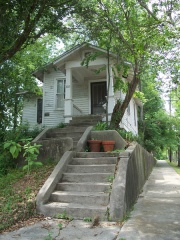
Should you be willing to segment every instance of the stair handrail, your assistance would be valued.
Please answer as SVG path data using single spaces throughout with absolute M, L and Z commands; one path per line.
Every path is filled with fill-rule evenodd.
M 83 112 L 77 105 L 73 104 L 73 110 L 76 109 L 79 114 L 73 114 L 76 115 L 82 115 L 83 113 Z

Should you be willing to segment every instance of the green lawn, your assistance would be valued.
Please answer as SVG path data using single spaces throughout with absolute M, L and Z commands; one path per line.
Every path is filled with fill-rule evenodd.
M 175 162 L 171 162 L 168 160 L 167 159 L 167 163 L 174 168 L 174 169 L 180 176 L 180 167 L 177 167 L 177 164 L 179 163 Z

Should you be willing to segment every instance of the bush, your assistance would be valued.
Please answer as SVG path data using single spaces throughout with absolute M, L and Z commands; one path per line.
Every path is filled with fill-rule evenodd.
M 29 125 L 27 122 L 26 124 L 22 124 L 15 129 L 9 130 L 6 131 L 5 137 L 4 141 L 8 141 L 11 140 L 15 142 L 18 142 L 22 140 L 23 139 L 31 138 L 33 139 L 44 129 L 42 128 L 37 127 L 39 126 L 33 127 L 35 128 L 31 130 L 29 129 Z
M 10 154 L 7 154 L 7 152 L 2 152 L 0 155 L 0 177 L 2 177 L 2 176 L 7 174 L 10 168 L 11 169 L 15 167 L 15 163 L 14 163 L 13 159 Z
M 2 142 L 0 142 L 0 176 L 6 175 L 9 171 L 11 169 L 15 167 L 16 165 L 13 158 L 17 158 L 23 147 L 18 143 L 23 142 L 23 144 L 26 144 L 36 137 L 42 130 L 42 128 L 40 129 L 37 127 L 36 126 L 33 130 L 29 130 L 29 125 L 27 124 L 21 124 L 16 130 L 12 129 L 13 130 L 8 130 L 5 132 L 4 133 L 4 138 Z

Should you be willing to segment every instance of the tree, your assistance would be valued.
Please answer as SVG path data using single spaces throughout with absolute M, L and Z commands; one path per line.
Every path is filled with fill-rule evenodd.
M 160 92 L 158 89 L 158 80 L 154 78 L 153 74 L 150 72 L 144 74 L 142 78 L 142 87 L 144 95 L 146 99 L 146 103 L 144 105 L 144 120 L 139 123 L 140 129 L 139 134 L 142 139 L 142 144 L 148 151 L 153 153 L 158 159 L 164 157 L 164 152 L 171 148 L 176 150 L 177 142 L 177 136 L 176 138 L 177 130 L 176 132 L 177 126 L 177 120 L 173 117 L 168 115 L 164 108 L 164 104 L 162 98 L 161 100 Z
M 35 44 L 27 46 L 25 49 L 15 55 L 9 60 L 2 64 L 0 68 L 0 127 L 1 131 L 0 136 L 3 137 L 7 129 L 16 128 L 21 121 L 21 113 L 23 105 L 23 96 L 16 94 L 23 91 L 29 92 L 30 95 L 35 94 L 42 94 L 37 84 L 35 77 L 32 76 L 32 72 L 38 67 L 42 66 L 49 61 L 52 57 L 52 53 L 55 53 L 55 47 L 56 39 L 51 36 L 47 36 L 38 40 L 37 40 Z
M 158 73 L 161 64 L 167 56 L 168 51 L 171 50 L 175 42 L 178 43 L 178 28 L 175 23 L 179 20 L 178 14 L 178 9 L 179 5 L 177 1 L 173 2 L 167 1 L 165 4 L 162 0 L 158 3 L 151 4 L 151 2 L 138 0 L 113 1 L 101 0 L 93 0 L 87 1 L 83 0 L 78 3 L 78 8 L 76 12 L 76 21 L 72 22 L 73 28 L 74 29 L 81 33 L 83 39 L 88 40 L 99 45 L 101 47 L 113 52 L 117 55 L 117 61 L 116 66 L 118 72 L 127 71 L 127 66 L 125 62 L 131 63 L 134 75 L 132 81 L 128 83 L 126 89 L 127 89 L 125 98 L 123 102 L 118 101 L 114 108 L 110 124 L 112 128 L 118 128 L 125 111 L 140 81 L 143 71 L 151 65 L 156 68 Z M 111 35 L 111 44 L 108 43 Z M 76 38 L 79 42 L 79 37 Z
M 0 4 L 0 55 L 0 64 L 1 64 L 10 59 L 19 51 L 24 48 L 28 45 L 35 42 L 38 38 L 43 36 L 48 33 L 52 33 L 57 36 L 60 36 L 67 32 L 67 28 L 65 26 L 65 22 L 64 18 L 70 14 L 74 10 L 75 0 L 28 0 L 24 1 L 20 0 L 16 0 L 8 1 L 2 0 Z

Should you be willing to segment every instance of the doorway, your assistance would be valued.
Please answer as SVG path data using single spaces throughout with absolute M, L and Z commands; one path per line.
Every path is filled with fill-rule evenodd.
M 104 82 L 99 82 L 91 83 L 91 114 L 101 114 L 105 113 L 105 110 L 103 106 L 106 102 L 106 97 L 104 96 L 107 96 L 107 92 L 106 81 L 102 81 Z

